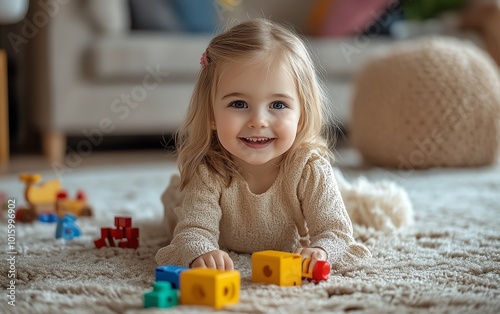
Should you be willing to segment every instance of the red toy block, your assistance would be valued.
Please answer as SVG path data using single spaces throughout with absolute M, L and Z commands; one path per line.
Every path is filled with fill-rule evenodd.
M 136 239 L 129 239 L 127 242 L 127 247 L 130 248 L 137 249 L 139 245 L 139 241 Z
M 104 238 L 100 238 L 100 239 L 94 241 L 95 247 L 99 249 L 102 247 L 107 246 L 106 243 L 105 239 Z
M 139 244 L 138 240 L 139 234 L 139 228 L 131 227 L 132 222 L 132 218 L 128 217 L 115 217 L 115 224 L 116 228 L 101 228 L 101 238 L 94 241 L 95 246 L 98 248 L 105 246 L 114 247 L 118 246 L 122 248 L 138 248 Z M 119 242 L 115 243 L 115 240 L 120 240 L 126 238 L 126 240 Z
M 110 232 L 113 238 L 116 239 L 123 239 L 125 234 L 124 230 L 120 228 L 115 228 L 117 229 L 110 229 Z
M 137 239 L 134 239 L 130 240 L 125 240 L 119 243 L 119 246 L 122 248 L 130 248 L 137 249 L 139 245 L 139 243 Z
M 118 227 L 126 228 L 127 227 L 131 227 L 132 223 L 132 218 L 128 217 L 115 217 L 115 226 Z
M 114 240 L 113 242 L 113 237 L 112 230 L 114 229 L 108 228 L 101 228 L 101 239 L 107 239 L 108 242 L 108 246 L 114 247 L 115 245 Z
M 113 230 L 110 228 L 101 228 L 101 238 L 94 241 L 95 246 L 98 248 L 105 246 L 115 247 L 116 246 L 111 232 Z
M 127 248 L 128 246 L 128 244 L 126 240 L 118 243 L 119 247 L 123 248 Z
M 125 237 L 130 240 L 133 239 L 137 239 L 139 236 L 139 228 L 133 227 L 127 227 L 129 228 L 125 228 Z
M 101 238 L 103 238 L 103 239 L 108 237 L 110 233 L 111 228 L 101 228 Z

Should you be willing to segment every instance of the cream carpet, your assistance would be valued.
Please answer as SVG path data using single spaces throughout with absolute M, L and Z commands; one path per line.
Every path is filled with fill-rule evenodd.
M 366 244 L 373 253 L 373 258 L 359 269 L 346 269 L 332 275 L 329 281 L 316 285 L 307 282 L 302 287 L 284 288 L 251 284 L 249 255 L 230 254 L 242 275 L 241 303 L 220 312 L 269 313 L 346 312 L 363 313 L 500 313 L 500 166 L 490 168 L 434 170 L 401 173 L 379 169 L 343 169 L 345 177 L 351 181 L 362 174 L 372 181 L 387 179 L 395 181 L 407 190 L 414 207 L 415 224 L 399 233 L 386 234 L 358 226 L 355 231 L 358 239 Z M 1 222 L 0 235 L 1 252 L 0 262 L 2 294 L 0 308 L 1 313 L 55 313 L 66 312 L 89 313 L 134 313 L 142 311 L 142 296 L 154 283 L 155 253 L 164 243 L 160 223 L 162 219 L 160 195 L 175 168 L 171 163 L 126 166 L 78 168 L 63 177 L 63 184 L 73 194 L 77 188 L 85 189 L 97 214 L 94 218 L 78 220 L 83 236 L 71 241 L 55 240 L 55 226 L 38 222 L 30 225 L 16 224 L 16 243 L 17 247 L 15 308 L 8 305 L 7 290 L 9 283 L 7 277 L 8 266 L 6 250 L 7 236 L 6 222 Z M 93 240 L 99 237 L 100 227 L 113 225 L 114 215 L 129 215 L 133 217 L 133 226 L 140 226 L 140 246 L 137 250 L 114 248 L 94 249 Z M 13 176 L 0 178 L 0 189 L 15 197 L 22 203 L 22 184 Z M 183 313 L 211 312 L 211 308 L 179 306 L 169 311 Z M 42 173 L 46 179 L 55 177 L 53 172 Z

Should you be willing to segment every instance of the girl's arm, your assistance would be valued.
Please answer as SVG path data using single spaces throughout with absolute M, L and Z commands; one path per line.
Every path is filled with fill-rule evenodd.
M 186 187 L 184 200 L 181 206 L 174 209 L 175 214 L 177 217 L 177 222 L 171 243 L 158 251 L 155 258 L 157 263 L 160 265 L 170 264 L 188 267 L 196 258 L 206 253 L 219 249 L 218 243 L 219 235 L 219 224 L 221 217 L 221 209 L 219 204 L 220 192 L 220 188 L 218 184 L 209 178 L 211 177 L 206 168 L 200 166 L 200 173 L 191 180 Z
M 353 237 L 352 223 L 348 215 L 341 197 L 334 175 L 332 167 L 326 159 L 320 157 L 307 163 L 302 174 L 301 180 L 298 187 L 299 197 L 301 201 L 303 214 L 308 228 L 310 239 L 310 247 L 316 247 L 324 249 L 328 256 L 328 260 L 333 268 L 338 268 L 349 265 L 355 264 L 364 258 L 371 256 L 369 250 L 363 245 L 356 242 Z

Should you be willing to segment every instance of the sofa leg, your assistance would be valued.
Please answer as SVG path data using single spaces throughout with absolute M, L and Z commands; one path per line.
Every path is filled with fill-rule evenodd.
M 58 132 L 50 132 L 43 133 L 42 146 L 43 144 L 43 153 L 50 161 L 54 161 L 61 162 L 64 160 L 66 153 L 66 137 L 64 133 Z
M 9 160 L 9 126 L 8 105 L 7 84 L 8 80 L 7 69 L 7 56 L 5 50 L 0 50 L 0 164 L 7 163 Z

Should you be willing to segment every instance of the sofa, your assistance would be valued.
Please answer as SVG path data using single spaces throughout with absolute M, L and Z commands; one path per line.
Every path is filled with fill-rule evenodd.
M 200 65 L 199 59 L 212 35 L 176 32 L 130 31 L 130 9 L 127 0 L 54 0 L 42 1 L 32 0 L 28 20 L 34 23 L 44 14 L 50 17 L 37 29 L 38 33 L 29 43 L 28 55 L 31 74 L 35 82 L 27 92 L 32 123 L 41 136 L 43 152 L 51 160 L 64 160 L 67 150 L 66 140 L 69 136 L 82 138 L 73 149 L 86 155 L 101 144 L 104 136 L 154 135 L 174 133 L 182 122 Z M 335 113 L 340 125 L 348 126 L 353 77 L 365 61 L 390 48 L 393 41 L 382 36 L 335 38 L 305 37 L 329 94 L 331 108 Z M 291 5 L 285 0 L 267 1 L 263 0 L 241 1 L 236 6 L 220 11 L 221 26 L 257 16 L 264 16 L 293 26 L 299 31 L 305 29 L 302 15 L 310 9 L 311 1 L 297 1 Z

